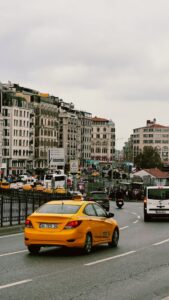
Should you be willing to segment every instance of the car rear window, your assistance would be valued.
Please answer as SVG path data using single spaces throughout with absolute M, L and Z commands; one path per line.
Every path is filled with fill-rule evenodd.
M 35 211 L 39 213 L 56 214 L 73 214 L 78 213 L 76 212 L 80 209 L 80 205 L 74 205 L 66 204 L 62 203 L 64 204 L 45 204 L 39 208 L 39 209 Z
M 148 197 L 149 199 L 160 200 L 168 200 L 169 198 L 169 189 L 168 189 L 162 188 L 164 189 L 149 189 L 148 192 Z
M 95 193 L 91 194 L 92 199 L 100 199 L 107 198 L 107 195 L 104 193 L 96 193 L 94 194 Z

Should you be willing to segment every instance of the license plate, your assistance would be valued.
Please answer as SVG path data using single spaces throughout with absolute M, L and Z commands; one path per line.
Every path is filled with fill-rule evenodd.
M 58 225 L 54 223 L 40 223 L 39 228 L 49 228 L 53 229 L 57 228 Z
M 158 214 L 166 214 L 166 211 L 158 210 L 155 212 Z

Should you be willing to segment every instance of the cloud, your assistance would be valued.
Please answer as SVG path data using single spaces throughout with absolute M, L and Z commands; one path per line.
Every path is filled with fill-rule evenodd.
M 20 0 L 7 0 L 0 3 L 0 36 L 1 58 L 0 81 L 13 81 L 37 90 L 45 91 L 60 97 L 66 101 L 74 101 L 77 107 L 104 117 L 109 117 L 117 123 L 121 135 L 126 135 L 126 140 L 130 132 L 138 123 L 142 124 L 146 122 L 145 118 L 150 115 L 146 113 L 145 106 L 154 110 L 156 117 L 152 112 L 152 117 L 161 118 L 161 122 L 168 120 L 167 111 L 167 106 L 169 95 L 168 88 L 169 66 L 169 56 L 168 52 L 169 40 L 169 20 L 168 16 L 169 4 L 168 0 L 148 0 L 89 0 L 47 0 L 26 1 Z M 135 123 L 133 118 L 137 113 L 139 107 L 139 114 Z

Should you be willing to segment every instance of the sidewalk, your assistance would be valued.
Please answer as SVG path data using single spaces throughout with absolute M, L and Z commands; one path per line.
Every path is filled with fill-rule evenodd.
M 17 233 L 22 233 L 24 229 L 24 225 L 14 225 L 12 226 L 8 226 L 0 227 L 0 236 L 12 234 Z

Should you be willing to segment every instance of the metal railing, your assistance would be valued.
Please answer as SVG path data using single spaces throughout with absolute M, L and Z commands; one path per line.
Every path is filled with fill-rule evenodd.
M 24 224 L 26 217 L 36 210 L 39 206 L 48 201 L 53 200 L 68 199 L 68 197 L 64 195 L 50 194 L 45 193 L 41 192 L 23 191 L 11 190 L 4 191 L 0 190 L 0 227 L 18 225 Z

